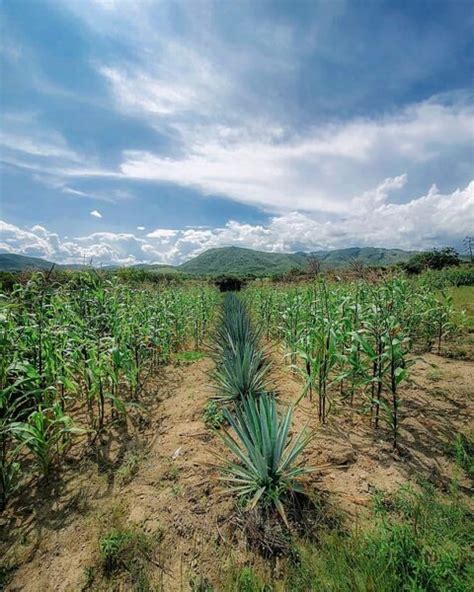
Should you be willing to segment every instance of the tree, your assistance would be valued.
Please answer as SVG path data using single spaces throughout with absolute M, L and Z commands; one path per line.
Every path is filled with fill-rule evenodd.
M 474 260 L 473 256 L 474 246 L 474 237 L 472 236 L 466 236 L 463 242 L 465 249 L 466 253 L 469 253 L 471 264 Z
M 445 248 L 419 253 L 411 257 L 403 266 L 406 272 L 412 274 L 417 274 L 427 269 L 432 269 L 439 270 L 451 266 L 459 266 L 460 262 L 459 253 L 454 249 L 450 247 L 445 247 Z
M 319 275 L 319 274 L 321 270 L 321 262 L 319 258 L 313 255 L 309 255 L 307 259 L 307 271 L 308 275 L 315 276 Z

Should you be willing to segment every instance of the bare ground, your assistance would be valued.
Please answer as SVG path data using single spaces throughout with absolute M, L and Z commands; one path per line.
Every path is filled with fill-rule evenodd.
M 101 447 L 100 454 L 84 460 L 83 449 L 76 449 L 56 482 L 25 488 L 0 518 L 0 552 L 5 564 L 14 567 L 6 591 L 132 590 L 126 579 L 110 580 L 94 572 L 98 564 L 98 539 L 113 528 L 138 528 L 156 537 L 159 543 L 151 565 L 150 578 L 165 591 L 190 590 L 192 581 L 207 580 L 219 590 L 228 567 L 264 562 L 246 549 L 244 538 L 235 533 L 232 500 L 220 494 L 214 452 L 224 452 L 220 438 L 207 429 L 202 420 L 202 411 L 210 396 L 208 372 L 213 366 L 208 358 L 187 366 L 167 368 L 150 383 L 147 404 L 150 419 L 140 429 L 128 427 L 129 433 L 115 433 Z M 445 487 L 458 469 L 446 455 L 446 446 L 458 432 L 468 430 L 473 407 L 474 363 L 425 354 L 413 367 L 411 383 L 402 390 L 400 453 L 392 453 L 387 431 L 381 428 L 376 434 L 365 417 L 347 406 L 338 406 L 325 426 L 320 426 L 306 398 L 295 411 L 294 432 L 306 426 L 317 434 L 305 453 L 305 462 L 317 470 L 308 478 L 308 489 L 314 492 L 328 491 L 329 499 L 353 520 L 362 521 L 372 492 L 377 489 L 392 490 L 404 483 L 423 477 Z M 281 356 L 275 355 L 273 378 L 282 404 L 293 402 L 301 395 L 301 383 L 281 362 Z M 136 460 L 135 474 L 123 473 L 124 461 L 131 456 Z M 468 491 L 468 483 L 460 477 L 461 487 Z

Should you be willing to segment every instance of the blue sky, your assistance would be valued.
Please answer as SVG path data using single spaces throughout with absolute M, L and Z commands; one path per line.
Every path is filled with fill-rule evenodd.
M 472 84 L 474 11 L 470 2 L 431 0 L 218 1 L 110 0 L 2 0 L 1 6 L 1 156 L 0 250 L 44 257 L 61 262 L 76 262 L 91 258 L 97 263 L 179 262 L 209 248 L 232 244 L 272 251 L 314 250 L 356 246 L 378 246 L 417 249 L 460 244 L 465 235 L 474 233 L 474 90 Z

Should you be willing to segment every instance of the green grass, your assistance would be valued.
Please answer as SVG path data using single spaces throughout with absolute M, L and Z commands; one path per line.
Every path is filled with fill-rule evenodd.
M 472 567 L 473 553 L 468 550 L 474 541 L 472 515 L 453 490 L 447 500 L 429 486 L 424 486 L 420 493 L 408 488 L 403 488 L 393 496 L 380 496 L 376 498 L 373 528 L 367 531 L 347 535 L 339 533 L 328 533 L 322 537 L 320 546 L 301 549 L 299 562 L 294 565 L 286 588 L 295 592 L 303 591 L 338 592 L 364 592 L 368 590 L 383 592 L 425 591 L 430 592 L 469 592 L 474 574 Z
M 119 581 L 125 580 L 131 587 L 126 588 L 142 592 L 154 590 L 150 578 L 150 569 L 152 556 L 161 538 L 161 532 L 152 535 L 136 530 L 110 530 L 99 539 L 100 566 L 104 577 L 109 580 L 111 586 L 114 579 L 119 587 Z M 94 589 L 97 583 L 96 579 L 99 575 L 90 567 L 85 573 L 85 585 L 82 589 Z M 122 589 L 117 586 L 109 589 Z
M 247 566 L 240 569 L 232 568 L 225 586 L 223 590 L 226 592 L 272 592 L 273 589 L 271 585 L 266 583 L 251 567 Z
M 474 575 L 472 546 L 474 542 L 473 514 L 463 502 L 454 486 L 447 496 L 443 496 L 431 486 L 424 484 L 419 492 L 405 486 L 391 496 L 379 494 L 375 496 L 370 525 L 362 530 L 355 528 L 347 532 L 336 528 L 323 530 L 315 542 L 301 541 L 295 544 L 284 575 L 277 581 L 262 577 L 255 568 L 246 567 L 241 570 L 230 569 L 223 590 L 237 592 L 467 592 L 473 589 Z
M 448 292 L 452 297 L 455 308 L 460 312 L 464 310 L 468 321 L 468 325 L 470 328 L 474 328 L 474 286 L 462 286 L 456 287 L 448 288 Z
M 190 364 L 202 360 L 205 356 L 204 352 L 196 351 L 185 351 L 183 352 L 179 352 L 175 354 L 174 359 L 177 363 L 184 364 Z
M 456 462 L 460 468 L 462 468 L 470 479 L 474 479 L 474 431 L 468 434 L 459 433 L 448 448 L 448 453 Z

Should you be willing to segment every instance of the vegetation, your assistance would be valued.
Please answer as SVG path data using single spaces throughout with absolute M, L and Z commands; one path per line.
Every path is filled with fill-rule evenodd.
M 205 424 L 208 428 L 218 429 L 224 422 L 225 418 L 223 409 L 219 406 L 217 402 L 210 400 L 206 406 L 203 412 L 203 420 Z
M 355 266 L 350 281 L 325 278 L 314 260 L 312 279 L 301 284 L 249 283 L 241 293 L 220 294 L 211 281 L 150 282 L 140 269 L 112 275 L 87 271 L 31 274 L 12 284 L 0 297 L 0 502 L 8 520 L 27 479 L 49 491 L 75 443 L 74 458 L 110 445 L 106 438 L 119 426 L 126 432 L 134 420 L 145 425 L 153 438 L 166 434 L 156 450 L 165 463 L 135 490 L 132 481 L 143 467 L 156 461 L 152 449 L 136 442 L 121 449 L 113 470 L 117 494 L 139 492 L 139 500 L 154 486 L 161 503 L 176 505 L 169 523 L 185 541 L 191 532 L 194 546 L 202 535 L 188 515 L 181 519 L 182 499 L 198 517 L 214 504 L 212 485 L 191 470 L 202 471 L 204 457 L 189 458 L 189 448 L 200 440 L 212 446 L 214 433 L 224 442 L 219 467 L 220 481 L 236 501 L 231 515 L 220 514 L 216 521 L 218 536 L 234 546 L 234 529 L 239 546 L 239 565 L 230 556 L 218 588 L 199 572 L 200 554 L 181 555 L 181 571 L 192 561 L 193 573 L 180 574 L 194 591 L 278 592 L 446 591 L 465 592 L 473 588 L 473 516 L 463 496 L 474 473 L 472 433 L 463 430 L 444 446 L 458 483 L 436 478 L 433 485 L 404 486 L 394 494 L 375 492 L 361 524 L 333 518 L 328 493 L 312 483 L 311 497 L 306 496 L 310 432 L 292 430 L 295 408 L 305 399 L 297 418 L 308 410 L 312 424 L 329 422 L 339 410 L 359 411 L 377 434 L 373 446 L 386 439 L 396 453 L 383 461 L 409 467 L 411 449 L 400 423 L 414 407 L 404 404 L 413 361 L 424 352 L 448 355 L 447 343 L 468 325 L 458 307 L 469 309 L 472 286 L 453 287 L 469 282 L 470 266 L 425 271 L 415 278 L 390 274 L 380 279 L 358 277 Z M 163 516 L 141 517 L 151 506 L 140 500 L 132 521 L 128 504 L 119 507 L 120 520 L 108 509 L 94 519 L 105 521 L 93 536 L 93 559 L 84 572 L 83 590 L 119 589 L 152 590 L 162 586 L 168 567 L 162 565 Z M 196 395 L 185 390 L 183 418 L 193 420 L 192 431 L 179 430 L 179 446 L 169 433 L 169 426 L 145 420 L 146 408 L 161 376 L 185 375 L 187 365 L 203 359 L 209 351 L 215 364 L 210 371 L 214 392 L 200 416 L 209 432 L 194 424 L 197 410 L 187 408 Z M 280 345 L 281 360 L 300 381 L 301 393 L 284 408 L 271 369 L 268 341 Z M 430 388 L 442 386 L 448 370 L 431 362 L 424 372 Z M 247 545 L 261 553 L 259 560 L 241 562 L 240 531 L 247 537 Z M 0 571 L 0 585 L 8 581 L 17 559 L 9 557 Z M 260 530 L 276 544 L 254 545 L 250 529 Z M 175 401 L 160 399 L 166 406 L 165 417 Z M 332 423 L 322 434 L 346 423 Z M 58 505 L 61 516 L 71 510 Z M 354 502 L 370 503 L 369 495 Z M 152 534 L 159 518 L 160 531 Z M 384 443 L 375 452 L 387 451 Z
M 472 480 L 474 480 L 474 437 L 472 433 L 470 434 L 458 433 L 454 440 L 448 448 L 448 452 L 456 461 L 459 467 L 465 471 L 468 477 Z
M 374 590 L 382 592 L 399 592 L 417 590 L 427 592 L 466 592 L 471 589 L 473 554 L 469 549 L 473 541 L 472 514 L 454 491 L 446 501 L 429 486 L 424 486 L 420 493 L 410 489 L 402 489 L 393 496 L 378 496 L 373 527 L 363 532 L 353 531 L 349 533 L 329 531 L 322 535 L 320 544 L 316 546 L 307 545 L 300 548 L 285 588 L 293 591 L 352 592 Z
M 410 274 L 418 274 L 423 271 L 428 269 L 439 270 L 446 268 L 446 267 L 459 266 L 461 262 L 459 255 L 452 247 L 446 247 L 442 249 L 436 249 L 429 251 L 415 254 L 404 264 L 401 266 Z
M 312 284 L 299 287 L 273 289 L 260 287 L 246 289 L 245 298 L 252 310 L 258 325 L 265 327 L 267 336 L 283 343 L 287 359 L 294 370 L 301 374 L 304 382 L 302 396 L 308 396 L 311 402 L 316 393 L 318 404 L 318 417 L 323 424 L 332 408 L 338 404 L 356 405 L 368 411 L 376 429 L 382 420 L 391 429 L 393 448 L 397 448 L 400 405 L 399 385 L 408 378 L 408 371 L 411 361 L 410 354 L 415 348 L 429 350 L 435 347 L 439 353 L 444 338 L 455 330 L 455 313 L 450 296 L 400 278 L 396 278 L 373 284 L 358 282 L 330 285 L 322 279 Z
M 298 458 L 309 441 L 309 435 L 302 432 L 290 442 L 289 433 L 292 417 L 292 411 L 290 407 L 282 418 L 278 416 L 276 402 L 272 394 L 263 394 L 257 399 L 252 396 L 244 397 L 233 415 L 227 408 L 224 415 L 235 433 L 236 439 L 226 430 L 223 436 L 224 442 L 241 463 L 232 462 L 221 468 L 224 474 L 223 481 L 229 484 L 229 490 L 248 501 L 248 509 L 253 509 L 260 500 L 265 506 L 274 505 L 285 523 L 288 524 L 283 504 L 287 492 L 302 492 L 297 480 L 309 470 L 297 464 Z
M 228 294 L 224 301 L 224 310 L 221 323 L 216 333 L 214 353 L 216 368 L 213 374 L 213 379 L 216 389 L 214 399 L 224 403 L 235 403 L 250 395 L 257 395 L 264 391 L 269 367 L 265 354 L 260 347 L 260 333 L 253 331 L 250 319 L 241 301 L 234 294 Z
M 419 282 L 431 289 L 442 289 L 451 287 L 470 286 L 474 286 L 474 266 L 470 265 L 464 265 L 460 267 L 451 267 L 443 269 L 439 271 L 431 270 L 426 271 L 419 276 Z
M 70 447 L 74 436 L 86 434 L 90 445 L 95 445 L 113 422 L 124 421 L 129 412 L 141 412 L 140 400 L 149 375 L 159 366 L 170 362 L 172 353 L 189 346 L 199 349 L 208 330 L 218 295 L 216 289 L 205 287 L 160 290 L 130 287 L 113 278 L 107 279 L 93 273 L 82 272 L 72 275 L 69 282 L 57 284 L 49 275 L 35 274 L 24 284 L 17 284 L 9 296 L 0 299 L 0 428 L 1 478 L 0 503 L 4 506 L 17 485 L 21 469 L 27 466 L 25 454 L 27 449 L 35 458 L 39 474 L 46 478 Z M 72 416 L 81 416 L 80 425 L 76 426 Z
M 303 273 L 314 270 L 316 259 L 320 270 L 348 268 L 353 261 L 370 266 L 388 266 L 407 261 L 413 253 L 397 249 L 387 249 L 370 247 L 360 248 L 351 248 L 311 253 L 300 252 L 296 253 L 277 253 L 260 251 L 238 247 L 223 247 L 211 249 L 177 266 L 149 264 L 140 264 L 125 268 L 106 267 L 102 269 L 130 277 L 140 278 L 164 275 L 174 280 L 188 276 L 204 276 L 235 275 L 241 277 L 281 275 L 295 270 Z M 27 269 L 39 269 L 50 270 L 53 264 L 49 261 L 12 254 L 0 254 L 0 270 L 9 271 L 23 271 Z M 59 269 L 76 269 L 82 266 L 55 265 Z
M 244 304 L 233 294 L 228 294 L 225 299 L 222 319 L 216 334 L 216 370 L 213 376 L 217 391 L 214 399 L 225 406 L 224 417 L 234 432 L 235 438 L 229 430 L 224 430 L 222 437 L 226 446 L 237 458 L 237 462 L 227 462 L 221 467 L 222 479 L 229 486 L 228 491 L 242 498 L 250 511 L 259 503 L 265 507 L 273 506 L 288 526 L 283 503 L 288 493 L 301 491 L 297 481 L 307 470 L 299 465 L 298 457 L 309 441 L 309 437 L 302 433 L 293 440 L 288 439 L 292 416 L 292 408 L 288 409 L 283 417 L 278 417 L 277 406 L 273 393 L 267 393 L 267 375 L 269 366 L 260 347 L 260 332 L 254 330 Z

